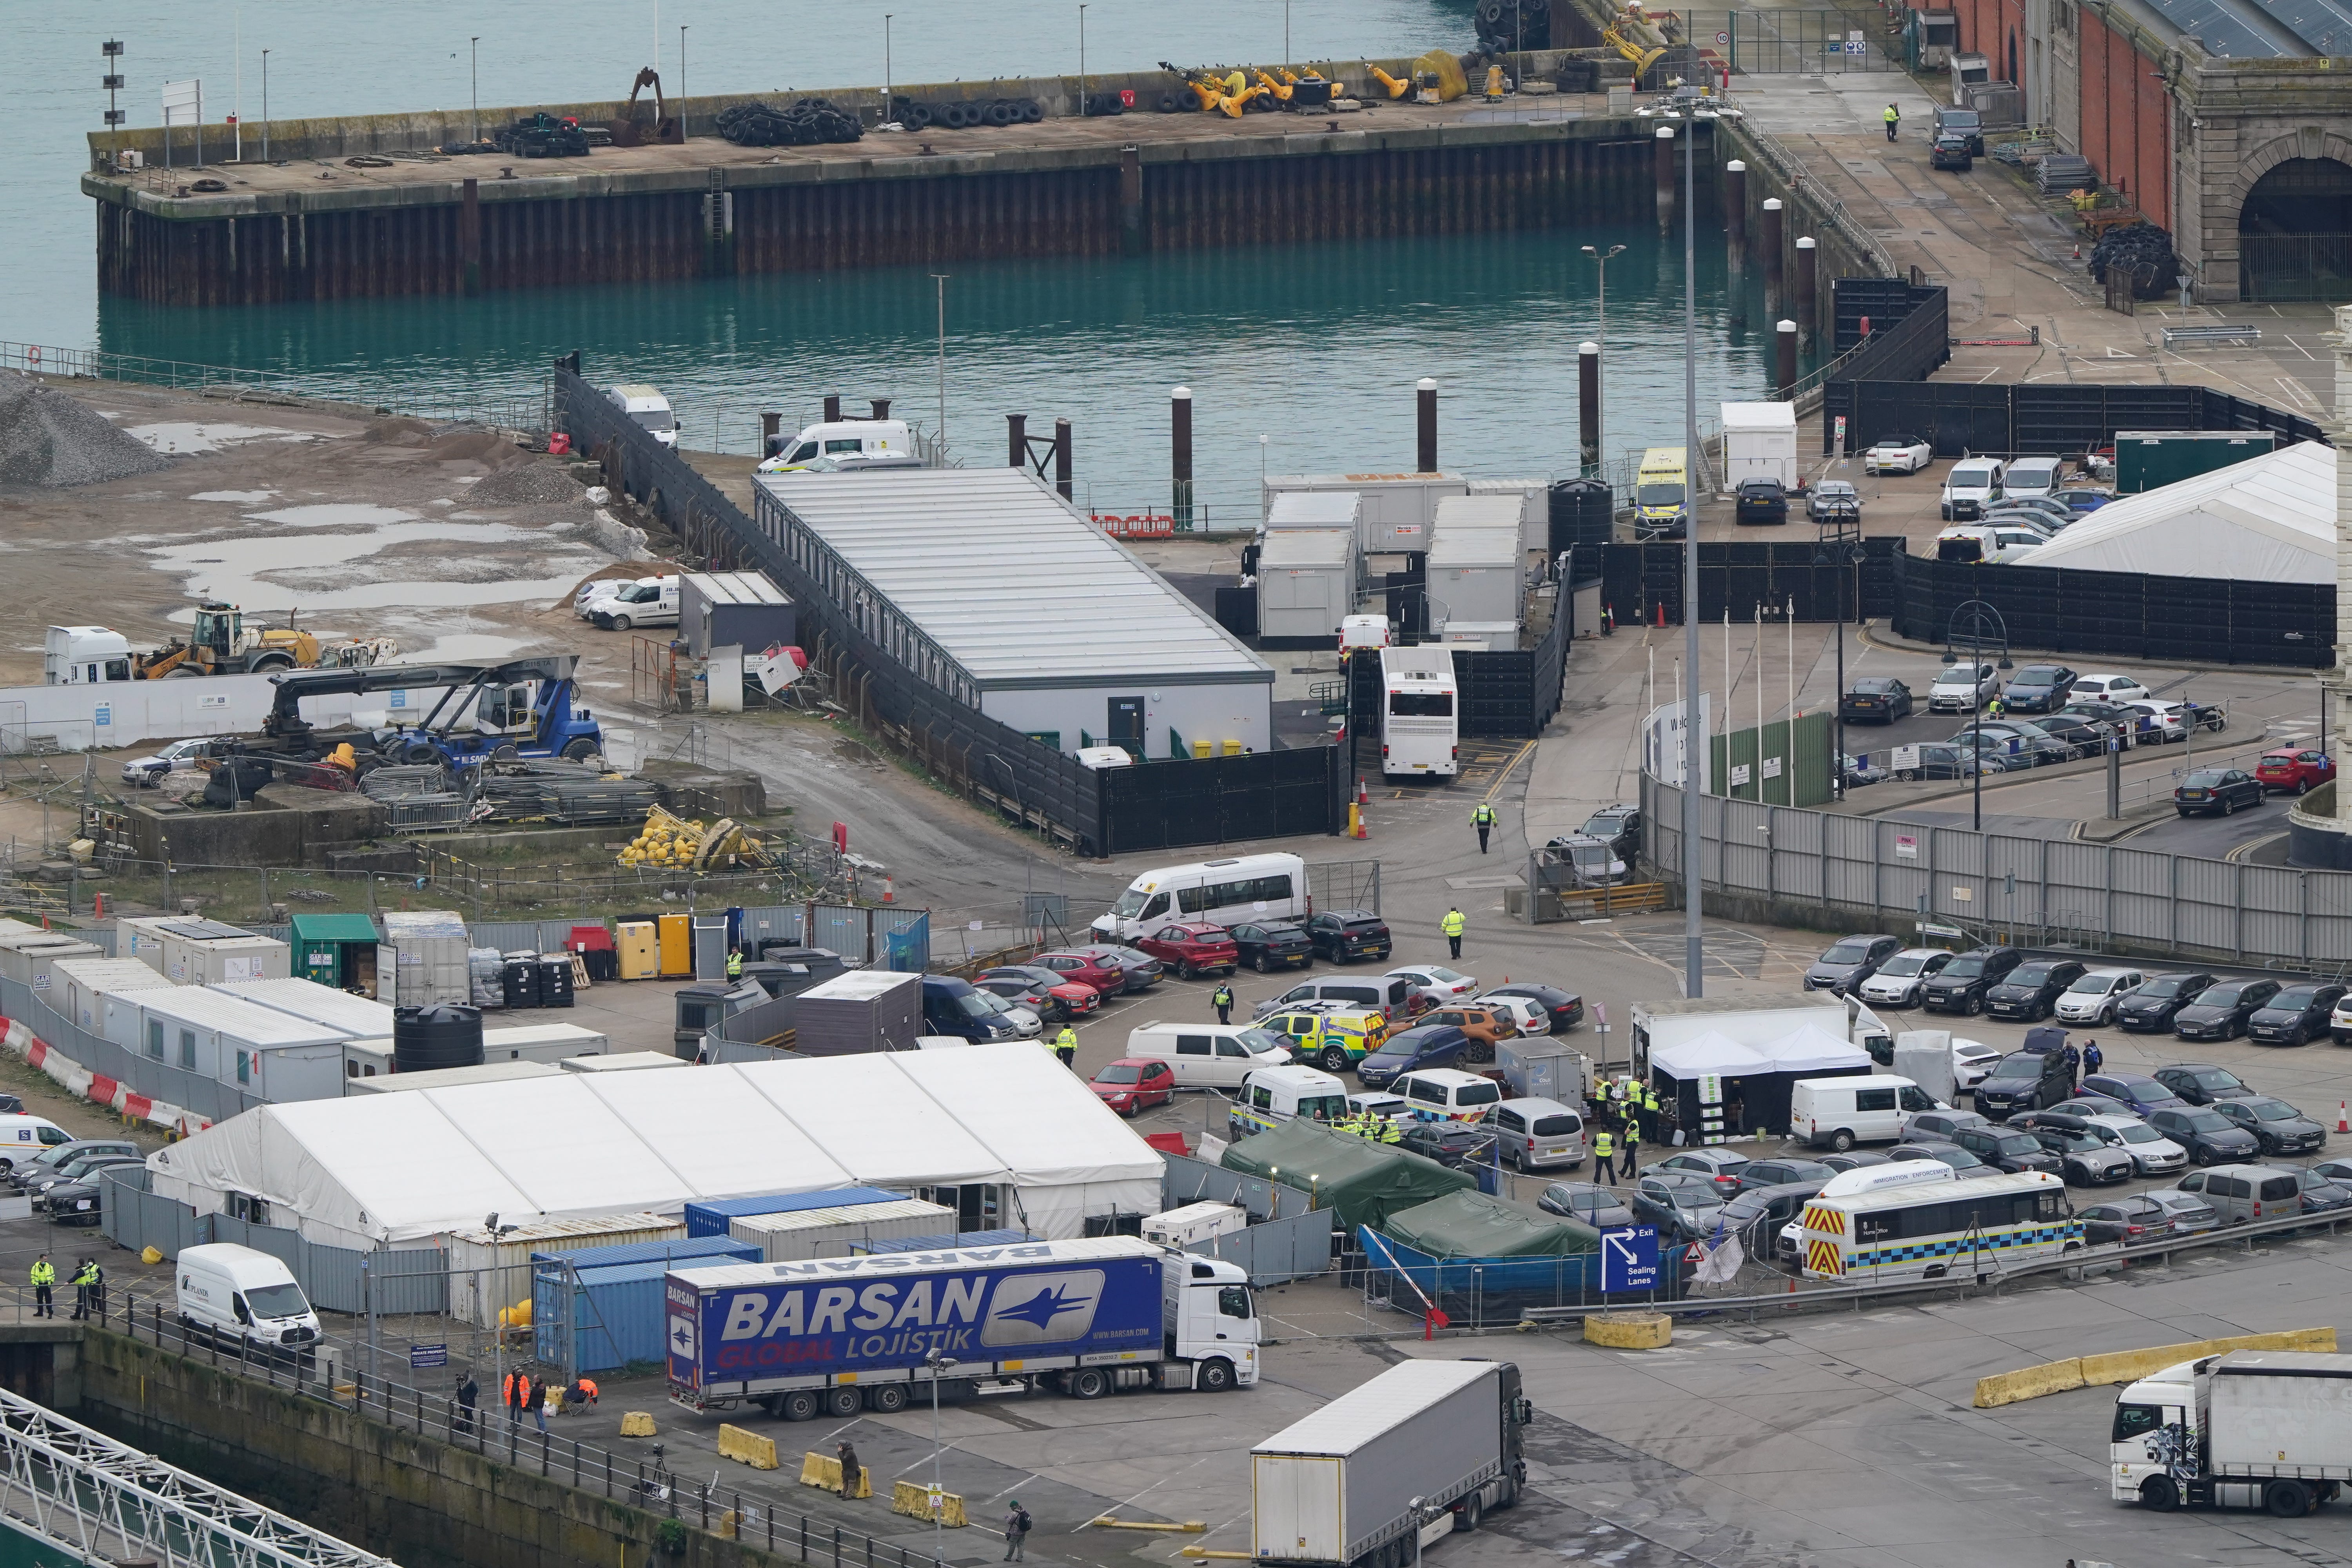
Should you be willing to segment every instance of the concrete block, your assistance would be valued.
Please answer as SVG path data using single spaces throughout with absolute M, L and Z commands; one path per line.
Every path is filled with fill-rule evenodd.
M 1638 1350 L 1666 1347 L 1672 1341 L 1672 1317 L 1663 1313 L 1616 1312 L 1588 1316 L 1582 1324 L 1585 1342 L 1608 1348 Z
M 929 1522 L 932 1517 L 929 1505 L 929 1488 L 903 1480 L 893 1484 L 892 1512 Z M 969 1525 L 963 1497 L 942 1492 L 940 1521 L 948 1528 L 963 1528 Z
M 621 1436 L 649 1437 L 656 1435 L 655 1424 L 651 1414 L 646 1412 L 628 1412 L 623 1415 L 620 1430 Z
M 779 1468 L 776 1446 L 772 1438 L 757 1435 L 739 1426 L 722 1423 L 719 1432 L 718 1452 L 721 1458 L 743 1463 L 756 1469 L 772 1470 Z
M 1991 1408 L 2051 1394 L 2074 1390 L 2084 1386 L 2082 1358 L 2071 1358 L 1979 1379 L 1972 1405 L 1977 1408 Z
M 841 1464 L 837 1458 L 810 1452 L 805 1455 L 799 1484 L 824 1489 L 839 1495 L 842 1491 Z M 871 1468 L 861 1468 L 858 1490 L 854 1494 L 856 1498 L 871 1498 Z
M 2073 1358 L 1991 1375 L 1978 1381 L 1973 1402 L 1975 1408 L 1990 1408 L 2022 1400 L 2088 1386 L 2127 1384 L 2181 1363 L 2241 1349 L 2335 1352 L 2337 1336 L 2332 1326 L 2220 1338 Z

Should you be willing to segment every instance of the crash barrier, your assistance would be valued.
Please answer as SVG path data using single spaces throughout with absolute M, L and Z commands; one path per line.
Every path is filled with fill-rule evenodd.
M 2060 838 L 2031 837 L 1903 822 L 1897 816 L 1857 817 L 1706 796 L 1700 801 L 1702 882 L 1713 913 L 1812 929 L 1856 919 L 1855 930 L 1908 929 L 1916 922 L 1999 926 L 2011 941 L 2030 946 L 2053 931 L 2092 952 L 2333 970 L 2352 962 L 2352 873 L 2246 864 Z M 1682 882 L 1681 789 L 1644 774 L 1642 784 L 1646 858 L 1662 882 L 1678 888 Z
M 1932 443 L 1937 457 L 2011 453 L 2081 454 L 2112 445 L 2119 430 L 2267 430 L 2278 433 L 2284 443 L 2328 440 L 2326 431 L 2313 420 L 2208 388 L 2196 386 L 2061 383 L 1995 384 L 1933 382 L 1858 375 L 1830 384 L 1824 394 L 1823 454 L 1833 455 L 1836 416 L 1847 416 L 1845 452 L 1859 455 L 1884 435 L 1916 435 Z
M 1976 1385 L 1972 1407 L 1985 1409 L 2084 1387 L 2129 1383 L 2172 1365 L 2235 1350 L 2276 1350 L 2335 1352 L 2337 1347 L 2336 1331 L 2332 1326 L 2218 1338 L 2137 1350 L 2071 1358 L 1979 1378 Z
M 940 1507 L 935 1516 L 930 1505 L 931 1493 L 927 1487 L 901 1480 L 894 1482 L 891 1505 L 892 1512 L 927 1521 L 935 1519 L 946 1528 L 967 1528 L 970 1522 L 961 1495 L 939 1492 Z
M 46 994 L 14 979 L 0 978 L 0 1014 L 12 1025 L 0 1043 L 61 1082 L 73 1093 L 183 1136 L 259 1104 L 262 1100 L 213 1077 L 149 1058 L 82 1028 L 49 1007 Z
M 2334 661 L 2337 592 L 2333 583 L 2307 584 L 2077 570 L 2012 563 L 1987 571 L 1975 564 L 1897 553 L 1890 563 L 1895 591 L 1888 624 L 1897 636 L 1940 646 L 1948 639 L 1957 608 L 1973 600 L 1993 606 L 2006 623 L 2009 647 L 2059 654 L 2159 659 L 2171 664 L 2326 667 Z
M 1555 923 L 1567 921 L 1608 920 L 1625 915 L 1660 910 L 1669 906 L 1669 889 L 1658 883 L 1622 883 L 1600 889 L 1578 885 L 1571 864 L 1546 858 L 1543 851 L 1529 854 L 1526 873 L 1528 889 L 1533 889 L 1532 910 L 1526 910 L 1527 895 L 1525 889 L 1506 889 L 1507 910 L 1513 914 L 1525 914 L 1530 924 Z
M 1609 1312 L 1586 1316 L 1581 1326 L 1584 1341 L 1605 1348 L 1633 1350 L 1665 1348 L 1672 1342 L 1672 1317 L 1662 1313 Z
M 656 1426 L 650 1412 L 628 1412 L 623 1415 L 620 1430 L 620 1436 L 649 1437 L 656 1436 Z
M 822 1455 L 812 1451 L 805 1454 L 799 1481 L 801 1485 L 819 1488 L 839 1494 L 843 1492 L 843 1466 L 838 1457 Z M 859 1500 L 872 1496 L 870 1468 L 860 1467 L 858 1489 L 852 1496 Z
M 1699 619 L 1706 625 L 1719 624 L 1727 611 L 1735 622 L 1752 621 L 1759 605 L 1801 623 L 1885 618 L 1896 605 L 1894 564 L 1906 545 L 1900 536 L 1877 536 L 1862 540 L 1861 559 L 1838 565 L 1816 542 L 1699 543 Z M 1609 544 L 1601 551 L 1603 603 L 1612 607 L 1619 626 L 1682 624 L 1685 545 L 1676 542 Z
M 774 1440 L 730 1424 L 722 1424 L 719 1430 L 718 1451 L 720 1458 L 742 1463 L 755 1469 L 775 1469 L 779 1468 L 778 1453 Z

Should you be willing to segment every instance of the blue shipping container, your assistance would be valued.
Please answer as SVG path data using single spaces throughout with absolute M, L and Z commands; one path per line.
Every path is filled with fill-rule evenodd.
M 532 1262 L 562 1258 L 579 1268 L 597 1268 L 629 1263 L 708 1259 L 714 1261 L 741 1258 L 756 1260 L 761 1256 L 759 1247 L 740 1242 L 722 1233 L 717 1236 L 660 1241 L 588 1247 L 574 1249 L 534 1250 Z
M 535 1353 L 541 1362 L 557 1366 L 564 1365 L 562 1337 L 568 1332 L 572 1340 L 575 1372 L 592 1373 L 616 1370 L 633 1363 L 659 1363 L 665 1356 L 664 1282 L 669 1265 L 657 1261 L 619 1265 L 581 1271 L 576 1284 L 556 1269 L 541 1269 L 534 1283 Z
M 1027 1232 L 1014 1228 L 915 1237 L 876 1238 L 851 1244 L 851 1256 L 877 1255 L 1010 1245 L 1036 1239 Z
M 863 1186 L 800 1194 L 741 1197 L 690 1203 L 685 1206 L 684 1216 L 689 1238 L 729 1235 L 730 1218 L 904 1200 L 908 1194 Z

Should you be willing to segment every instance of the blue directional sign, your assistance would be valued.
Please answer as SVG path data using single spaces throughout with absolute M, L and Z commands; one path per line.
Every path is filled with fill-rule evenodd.
M 1654 1226 L 1605 1230 L 1601 1235 L 1601 1288 L 1604 1292 L 1655 1290 L 1661 1287 L 1658 1233 Z

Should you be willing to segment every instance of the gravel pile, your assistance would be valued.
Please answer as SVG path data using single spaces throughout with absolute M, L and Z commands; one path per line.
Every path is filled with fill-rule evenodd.
M 63 488 L 107 481 L 155 472 L 170 466 L 170 461 L 80 401 L 22 374 L 0 372 L 0 483 Z
M 578 503 L 583 501 L 583 489 L 560 466 L 551 463 L 530 463 L 505 468 L 482 479 L 468 489 L 462 500 L 466 506 L 497 506 Z

